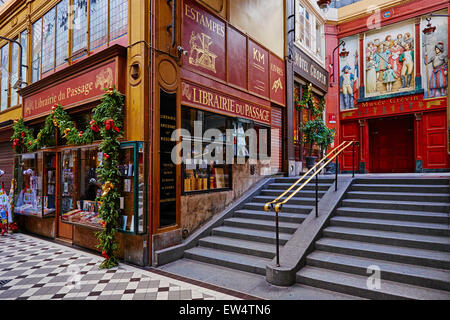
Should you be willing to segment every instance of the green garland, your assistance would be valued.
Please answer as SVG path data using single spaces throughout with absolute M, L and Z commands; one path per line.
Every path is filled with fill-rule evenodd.
M 66 111 L 60 105 L 56 105 L 52 108 L 52 112 L 45 120 L 44 126 L 40 129 L 35 139 L 32 130 L 26 127 L 23 118 L 16 121 L 13 126 L 14 133 L 11 138 L 15 152 L 20 153 L 32 152 L 52 145 L 57 131 L 66 141 L 68 145 L 80 145 L 89 144 L 96 140 L 101 139 L 99 149 L 103 154 L 102 164 L 96 169 L 102 183 L 103 195 L 96 200 L 101 202 L 99 210 L 99 216 L 104 222 L 102 231 L 96 233 L 99 243 L 96 247 L 102 249 L 102 254 L 105 259 L 101 264 L 99 268 L 111 268 L 117 266 L 119 262 L 116 254 L 118 247 L 116 236 L 119 217 L 119 200 L 120 194 L 116 191 L 119 183 L 120 173 L 118 169 L 120 145 L 119 138 L 123 137 L 123 112 L 124 98 L 122 94 L 114 88 L 108 88 L 100 104 L 93 111 L 93 116 L 89 127 L 83 131 L 79 131 Z
M 324 150 L 334 141 L 335 135 L 335 129 L 331 129 L 327 127 L 322 117 L 323 112 L 325 109 L 325 97 L 322 97 L 318 103 L 314 102 L 312 91 L 312 85 L 311 83 L 307 86 L 303 86 L 303 93 L 302 98 L 296 101 L 296 106 L 297 110 L 304 109 L 308 110 L 310 115 L 310 120 L 306 121 L 303 126 L 299 128 L 304 142 L 308 143 L 309 145 L 308 151 L 310 156 L 312 155 L 312 149 L 314 144 L 316 144 Z

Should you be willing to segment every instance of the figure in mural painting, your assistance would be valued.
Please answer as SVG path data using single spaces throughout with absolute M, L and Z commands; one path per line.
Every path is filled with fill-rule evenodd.
M 386 48 L 383 43 L 379 43 L 378 49 L 374 57 L 375 58 L 377 75 L 377 81 L 381 80 L 380 79 L 380 73 L 383 73 L 386 68 L 386 67 L 389 62 L 388 57 L 390 53 L 389 48 Z
M 354 81 L 355 79 L 353 73 L 350 73 L 351 69 L 348 65 L 345 65 L 342 70 L 343 74 L 340 77 L 340 89 L 343 96 L 344 109 L 350 109 L 352 106 L 353 91 Z
M 393 69 L 392 69 L 390 64 L 388 64 L 386 69 L 384 73 L 383 74 L 383 81 L 386 85 L 386 88 L 387 92 L 391 92 L 392 90 L 393 83 L 394 83 L 397 77 Z
M 402 67 L 402 63 L 399 60 L 400 56 L 403 52 L 404 51 L 400 44 L 399 40 L 395 40 L 394 39 L 392 48 L 390 50 L 391 54 L 389 58 L 389 64 L 391 65 L 392 69 L 395 72 L 397 79 L 400 75 Z
M 447 82 L 448 68 L 448 60 L 447 55 L 444 54 L 444 42 L 438 42 L 435 46 L 435 55 L 429 58 L 425 53 L 425 65 L 432 63 L 433 68 L 429 82 L 429 97 L 435 97 L 438 90 L 440 91 L 441 96 L 446 95 Z
M 413 49 L 413 38 L 412 40 L 411 35 L 408 31 L 407 34 L 406 32 L 403 38 L 403 42 L 402 40 L 401 45 L 404 48 L 407 46 L 405 45 L 409 45 L 410 48 Z
M 402 88 L 410 87 L 411 83 L 412 75 L 414 67 L 414 52 L 411 47 L 411 43 L 405 43 L 404 50 L 404 52 L 400 55 L 399 60 L 399 61 L 403 63 L 403 65 L 401 71 L 401 78 Z
M 375 93 L 376 91 L 377 72 L 376 69 L 377 67 L 374 59 L 372 55 L 368 56 L 368 61 L 366 65 L 366 88 L 368 93 Z

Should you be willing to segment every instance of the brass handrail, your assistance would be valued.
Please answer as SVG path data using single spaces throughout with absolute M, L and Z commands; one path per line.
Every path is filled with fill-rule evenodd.
M 323 158 L 318 162 L 303 175 L 286 190 L 275 199 L 272 201 L 266 203 L 264 207 L 264 209 L 266 212 L 270 210 L 269 206 L 277 202 L 286 194 L 291 190 L 300 182 L 311 172 L 324 161 L 334 152 L 342 146 L 347 143 L 349 141 L 345 141 L 340 144 L 340 145 L 336 147 L 332 150 Z
M 282 205 L 289 201 L 293 196 L 297 193 L 314 177 L 329 163 L 348 147 L 354 143 L 356 143 L 356 141 L 347 141 L 343 143 L 347 144 L 346 145 L 327 161 L 317 170 L 299 187 L 293 192 L 287 198 L 282 201 L 277 203 L 274 208 L 277 213 L 279 212 Z M 338 170 L 338 168 L 335 169 Z

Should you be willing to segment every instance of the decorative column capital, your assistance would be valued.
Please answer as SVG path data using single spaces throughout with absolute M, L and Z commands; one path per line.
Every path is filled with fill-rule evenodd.
M 366 122 L 366 120 L 364 119 L 359 119 L 358 122 L 360 127 L 364 127 Z

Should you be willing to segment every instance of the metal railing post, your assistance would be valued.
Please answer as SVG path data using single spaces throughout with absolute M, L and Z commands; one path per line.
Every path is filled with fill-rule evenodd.
M 338 179 L 338 169 L 339 171 L 338 167 L 339 163 L 338 165 L 338 154 L 336 157 L 336 161 L 335 176 L 335 191 L 337 191 Z
M 279 225 L 278 216 L 278 212 L 279 211 L 275 210 L 276 220 L 276 266 L 279 267 L 280 267 L 279 256 Z
M 318 172 L 315 177 L 315 203 L 316 215 L 316 219 L 318 216 Z
M 352 147 L 352 176 L 354 179 L 355 173 L 355 142 L 353 142 Z

